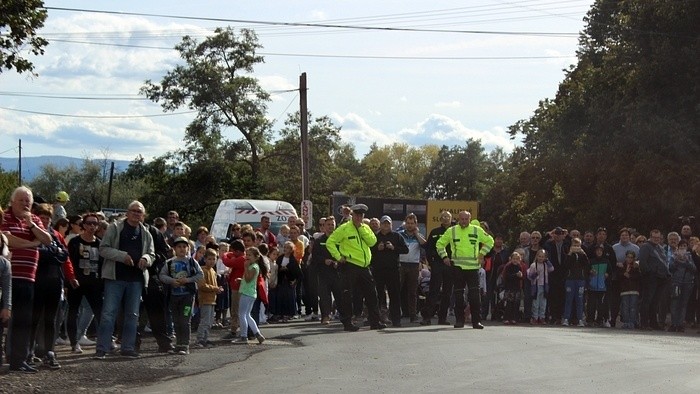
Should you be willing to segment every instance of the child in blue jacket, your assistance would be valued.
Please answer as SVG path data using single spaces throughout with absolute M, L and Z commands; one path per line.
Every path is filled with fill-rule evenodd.
M 603 245 L 598 245 L 594 251 L 595 255 L 591 258 L 591 264 L 590 275 L 588 283 L 588 297 L 586 319 L 589 326 L 593 325 L 594 321 L 597 326 L 610 327 L 609 316 L 609 305 L 607 292 L 609 287 L 608 284 L 612 274 L 612 267 L 607 259 L 603 256 L 604 252 Z

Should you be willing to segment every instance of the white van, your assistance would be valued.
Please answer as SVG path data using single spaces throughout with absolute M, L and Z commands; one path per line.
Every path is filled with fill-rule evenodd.
M 218 241 L 230 238 L 232 226 L 235 222 L 240 225 L 249 224 L 256 228 L 260 226 L 261 218 L 267 215 L 270 219 L 270 229 L 276 235 L 282 225 L 287 224 L 288 217 L 298 215 L 293 205 L 287 202 L 272 200 L 252 200 L 230 199 L 221 201 L 214 217 L 210 230 L 210 234 L 214 235 Z

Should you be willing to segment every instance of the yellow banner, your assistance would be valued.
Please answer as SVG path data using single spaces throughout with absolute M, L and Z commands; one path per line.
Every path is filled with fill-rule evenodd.
M 440 226 L 440 213 L 443 211 L 449 211 L 452 215 L 454 220 L 456 220 L 458 213 L 464 210 L 469 211 L 472 215 L 472 219 L 478 219 L 478 215 L 479 201 L 459 201 L 437 200 L 427 200 L 427 218 L 426 222 L 427 232 L 429 232 L 433 229 Z

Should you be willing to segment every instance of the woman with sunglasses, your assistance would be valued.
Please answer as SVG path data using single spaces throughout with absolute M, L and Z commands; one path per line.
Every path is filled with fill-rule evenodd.
M 103 286 L 100 277 L 102 259 L 99 254 L 100 239 L 95 235 L 100 221 L 96 213 L 86 213 L 82 218 L 82 233 L 69 241 L 68 248 L 70 259 L 75 264 L 74 271 L 80 286 L 69 290 L 67 295 L 68 305 L 67 331 L 73 353 L 83 353 L 78 342 L 82 337 L 82 332 L 78 336 L 77 321 L 80 307 L 83 297 L 85 297 L 98 323 L 101 315 L 102 306 Z

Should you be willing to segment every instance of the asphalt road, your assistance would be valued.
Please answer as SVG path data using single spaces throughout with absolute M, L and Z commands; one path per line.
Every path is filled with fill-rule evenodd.
M 303 393 L 344 392 L 354 393 L 491 392 L 603 392 L 610 393 L 633 392 L 700 392 L 700 336 L 694 329 L 684 334 L 631 331 L 616 329 L 487 325 L 485 330 L 459 329 L 442 326 L 390 328 L 382 331 L 370 331 L 365 328 L 356 333 L 344 333 L 338 324 L 325 328 L 316 323 L 293 323 L 283 326 L 263 326 L 262 330 L 270 339 L 261 352 L 252 352 L 249 358 L 205 373 L 171 380 L 141 389 L 142 393 L 248 392 Z

